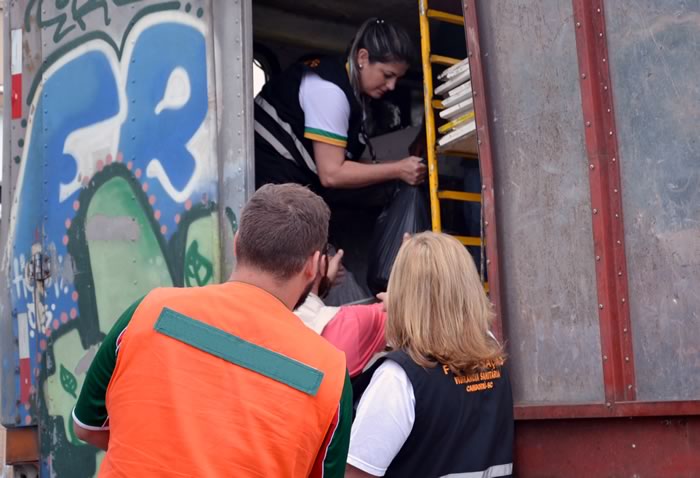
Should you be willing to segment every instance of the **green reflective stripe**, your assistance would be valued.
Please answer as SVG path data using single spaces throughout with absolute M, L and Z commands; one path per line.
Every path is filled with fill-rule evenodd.
M 222 330 L 191 318 L 164 307 L 153 329 L 161 333 L 198 349 L 287 385 L 308 395 L 315 396 L 320 386 L 323 376 L 322 372 L 302 363 L 278 353 L 249 342 Z
M 309 128 L 305 128 L 305 133 L 309 133 L 318 135 L 322 136 L 341 141 L 347 141 L 347 137 L 330 132 L 324 130 L 313 128 Z

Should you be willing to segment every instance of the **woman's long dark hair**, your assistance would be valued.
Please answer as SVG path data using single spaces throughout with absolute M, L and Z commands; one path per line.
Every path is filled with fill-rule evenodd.
M 363 117 L 363 137 L 370 150 L 370 154 L 375 161 L 374 152 L 368 137 L 365 132 L 364 122 L 366 117 L 366 109 L 367 99 L 361 90 L 360 77 L 360 70 L 357 60 L 358 52 L 362 49 L 367 49 L 370 63 L 389 63 L 393 62 L 410 64 L 413 59 L 414 53 L 412 42 L 409 35 L 402 27 L 379 18 L 373 17 L 365 21 L 359 28 L 348 49 L 347 60 L 350 80 L 355 96 L 362 107 Z

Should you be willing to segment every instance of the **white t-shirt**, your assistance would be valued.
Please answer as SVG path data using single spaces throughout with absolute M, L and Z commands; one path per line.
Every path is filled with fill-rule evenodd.
M 387 360 L 378 367 L 373 375 L 370 383 L 360 401 L 355 420 L 352 427 L 347 463 L 374 476 L 384 476 L 389 466 L 404 444 L 411 432 L 415 419 L 415 397 L 412 385 L 404 369 L 393 360 Z
M 304 137 L 314 140 L 346 148 L 350 114 L 350 105 L 344 92 L 338 85 L 323 79 L 318 74 L 311 72 L 306 72 L 302 78 L 299 93 L 299 101 L 305 117 L 305 128 Z

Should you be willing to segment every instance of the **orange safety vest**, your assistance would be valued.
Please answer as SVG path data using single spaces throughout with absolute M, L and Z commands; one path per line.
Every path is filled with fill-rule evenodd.
M 274 296 L 252 285 L 233 282 L 191 289 L 156 289 L 144 298 L 121 337 L 116 366 L 107 390 L 106 404 L 109 415 L 110 435 L 108 450 L 100 470 L 99 477 L 225 477 L 307 477 L 316 461 L 338 409 L 346 374 L 345 356 L 307 327 Z M 210 331 L 219 329 L 213 337 L 232 335 L 268 352 L 279 354 L 284 366 L 301 367 L 323 376 L 316 390 L 303 391 L 285 382 L 282 371 L 279 379 L 269 377 L 278 373 L 274 366 L 267 376 L 222 358 L 175 338 L 179 325 L 171 327 L 171 336 L 156 330 L 163 318 L 175 317 Z M 242 353 L 245 360 L 255 354 Z M 261 364 L 270 369 L 270 361 Z

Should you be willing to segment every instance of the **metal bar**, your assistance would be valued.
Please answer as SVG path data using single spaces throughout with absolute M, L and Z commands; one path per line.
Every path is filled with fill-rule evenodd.
M 476 0 L 463 0 L 463 12 L 474 102 L 477 131 L 479 158 L 482 180 L 482 204 L 484 220 L 485 245 L 487 258 L 486 263 L 489 281 L 490 297 L 494 305 L 496 316 L 494 331 L 499 340 L 503 340 L 503 322 L 501 300 L 501 292 L 499 275 L 498 244 L 496 221 L 496 207 L 494 189 L 494 172 L 492 152 L 489 129 L 489 117 L 488 102 L 479 37 L 479 30 L 476 6 Z
M 605 23 L 602 0 L 573 0 L 574 26 L 576 40 L 586 148 L 589 164 L 594 243 L 604 383 L 606 402 L 634 400 L 636 396 L 633 352 L 629 312 L 626 302 L 628 295 L 624 241 L 618 147 L 613 107 L 611 78 L 607 62 L 608 56 Z
M 430 55 L 430 62 L 436 64 L 447 66 L 452 66 L 460 62 L 461 60 L 454 58 L 446 56 L 440 55 Z
M 455 237 L 461 243 L 466 246 L 481 246 L 481 238 L 479 237 L 459 236 L 455 235 L 452 237 Z
M 549 404 L 537 405 L 515 405 L 515 420 L 536 420 L 569 419 L 602 418 L 606 417 L 677 416 L 693 416 L 700 415 L 700 400 L 693 401 L 650 401 L 646 402 L 632 401 L 611 402 L 610 405 L 604 404 L 569 404 L 553 405 Z
M 427 16 L 432 19 L 461 26 L 464 26 L 464 20 L 462 16 L 457 15 L 437 10 L 431 9 L 427 9 Z
M 421 39 L 421 55 L 423 71 L 424 93 L 425 126 L 426 130 L 426 144 L 429 178 L 429 185 L 432 225 L 432 231 L 441 232 L 441 220 L 439 200 L 437 196 L 438 186 L 438 175 L 436 149 L 435 145 L 436 141 L 435 120 L 432 108 L 433 92 L 433 87 L 432 66 L 430 62 L 430 30 L 429 21 L 426 13 L 428 9 L 427 0 L 419 0 L 419 20 Z
M 7 464 L 12 465 L 27 463 L 36 463 L 40 459 L 37 427 L 33 426 L 32 427 L 10 428 L 6 429 L 6 450 L 5 459 Z
M 438 198 L 440 199 L 451 200 L 467 202 L 481 202 L 481 195 L 477 193 L 472 193 L 457 191 L 438 191 Z

